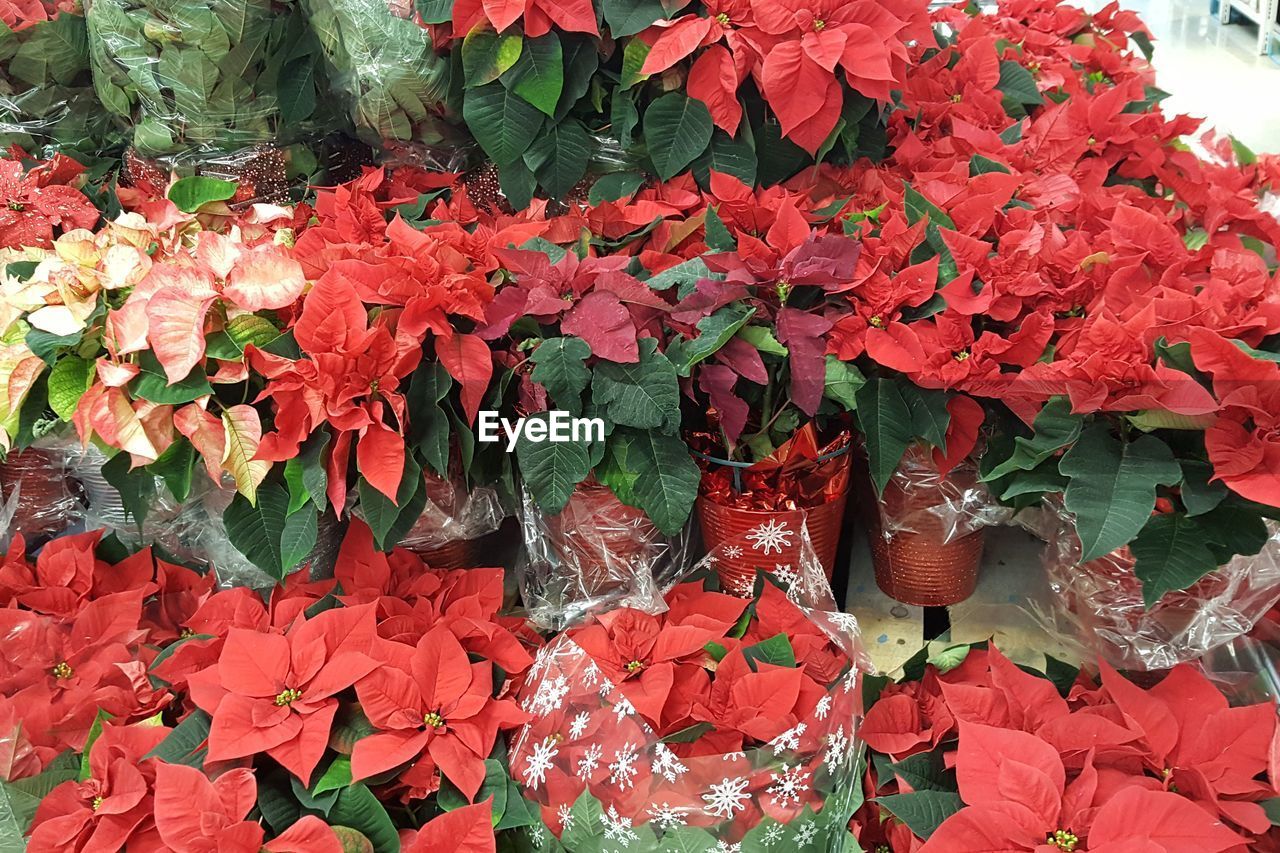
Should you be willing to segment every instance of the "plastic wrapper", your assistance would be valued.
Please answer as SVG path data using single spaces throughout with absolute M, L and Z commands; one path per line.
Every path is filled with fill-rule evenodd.
M 754 605 L 704 591 L 699 583 L 685 583 L 668 593 L 669 610 L 659 618 L 620 610 L 558 636 L 541 650 L 519 695 L 531 719 L 512 740 L 510 771 L 544 822 L 529 829 L 535 849 L 548 831 L 568 850 L 738 850 L 843 851 L 848 824 L 857 800 L 862 671 L 866 665 L 854 617 L 810 606 L 831 594 L 793 604 L 774 584 L 764 579 Z M 814 561 L 818 584 L 826 585 Z
M 49 438 L 39 441 L 28 449 L 11 451 L 0 466 L 0 547 L 7 547 L 17 534 L 21 534 L 29 546 L 40 543 L 67 530 L 81 519 L 81 503 L 77 500 L 67 465 L 76 446 L 70 441 Z
M 434 52 L 428 31 L 419 25 L 413 3 L 403 0 L 305 0 L 308 19 L 327 60 L 333 90 L 345 103 L 359 137 L 369 144 L 399 150 L 402 156 L 416 156 L 428 162 L 449 166 L 444 171 L 461 171 L 463 164 L 450 151 L 463 140 L 446 120 L 454 70 L 449 59 Z
M 1280 525 L 1269 521 L 1270 538 L 1257 555 L 1239 555 L 1186 589 L 1167 593 L 1149 609 L 1144 602 L 1141 583 L 1133 570 L 1134 560 L 1127 548 L 1080 565 L 1081 545 L 1068 515 L 1064 513 L 1045 550 L 1045 567 L 1059 606 L 1045 616 L 1054 620 L 1054 630 L 1074 633 L 1081 644 L 1118 668 L 1133 670 L 1161 670 L 1194 660 L 1250 631 L 1280 598 Z
M 998 505 L 980 480 L 976 466 L 966 460 L 944 474 L 940 471 L 929 448 L 917 444 L 909 448 L 877 501 L 867 479 L 862 504 L 869 531 L 868 536 L 878 585 L 886 594 L 905 603 L 923 606 L 945 606 L 964 600 L 975 590 L 983 549 L 983 528 L 1008 520 L 1009 510 Z
M 1261 619 L 1249 633 L 1232 639 L 1209 651 L 1197 663 L 1235 707 L 1266 701 L 1280 702 L 1280 625 L 1274 611 Z
M 311 137 L 330 123 L 319 49 L 296 4 L 276 0 L 88 0 L 86 11 L 94 85 L 102 105 L 130 128 L 130 142 L 142 157 L 215 155 Z
M 8 5 L 8 11 L 0 11 L 0 150 L 17 145 L 36 157 L 49 157 L 55 152 L 93 154 L 103 150 L 115 135 L 113 124 L 98 103 L 92 87 L 85 19 L 77 11 L 50 3 L 37 3 L 21 10 L 35 15 L 19 18 L 19 6 Z
M 664 608 L 660 590 L 687 567 L 691 550 L 687 527 L 677 537 L 667 537 L 658 530 L 643 511 L 621 503 L 608 488 L 590 480 L 579 485 L 560 514 L 551 517 L 538 509 L 527 491 L 523 494 L 521 520 L 526 556 L 518 570 L 522 597 L 532 619 L 543 628 L 556 629 L 573 624 L 589 613 L 623 607 L 658 613 Z
M 826 442 L 820 441 L 813 423 L 809 423 L 767 458 L 750 464 L 733 462 L 699 452 L 694 455 L 703 472 L 699 487 L 697 510 L 703 538 L 710 549 L 730 540 L 742 540 L 742 547 L 729 550 L 717 567 L 726 583 L 752 585 L 757 569 L 798 562 L 799 537 L 794 533 L 803 526 L 828 579 L 834 567 L 850 485 L 851 435 L 847 430 Z M 713 440 L 708 436 L 692 436 L 695 446 L 710 446 Z
M 498 530 L 506 514 L 496 489 L 486 487 L 469 487 L 458 478 L 447 479 L 428 473 L 426 477 L 427 503 L 420 518 L 400 542 L 399 546 L 420 555 L 432 568 L 458 568 L 476 566 L 478 540 Z

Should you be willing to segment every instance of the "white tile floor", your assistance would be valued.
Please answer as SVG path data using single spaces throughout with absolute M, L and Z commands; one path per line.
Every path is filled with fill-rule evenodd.
M 1208 119 L 1212 126 L 1235 135 L 1255 151 L 1280 152 L 1280 66 L 1275 59 L 1257 55 L 1257 28 L 1251 23 L 1220 25 L 1215 15 L 1210 15 L 1209 0 L 1121 0 L 1123 6 L 1139 13 L 1155 37 L 1154 63 L 1160 88 L 1170 93 L 1165 109 Z M 1085 2 L 1088 8 L 1100 8 L 1104 2 Z

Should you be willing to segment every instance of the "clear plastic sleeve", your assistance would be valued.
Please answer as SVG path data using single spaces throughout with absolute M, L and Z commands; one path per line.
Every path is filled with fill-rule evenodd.
M 430 565 L 436 568 L 459 568 L 479 565 L 478 540 L 498 530 L 507 513 L 495 488 L 468 485 L 459 478 L 444 478 L 428 473 L 426 477 L 427 503 L 419 519 L 400 542 L 399 546 L 420 555 Z
M 900 534 L 916 534 L 928 537 L 939 544 L 951 543 L 989 526 L 1004 523 L 1010 517 L 1010 511 L 996 502 L 985 485 L 980 481 L 976 466 L 966 461 L 945 473 L 940 472 L 930 449 L 921 445 L 914 445 L 907 451 L 886 487 L 881 500 L 874 503 L 878 508 L 878 530 L 886 540 Z
M 727 635 L 719 641 L 731 649 L 718 660 L 691 655 L 677 662 L 675 684 L 656 723 L 652 688 L 666 677 L 647 679 L 641 666 L 628 666 L 624 677 L 617 675 L 615 661 L 594 657 L 586 633 L 597 625 L 559 635 L 540 651 L 520 695 L 531 720 L 514 737 L 510 754 L 511 773 L 544 819 L 531 833 L 551 831 L 566 850 L 726 850 L 775 848 L 809 852 L 843 851 L 848 824 L 858 800 L 857 765 L 862 746 L 856 736 L 862 719 L 860 649 L 856 621 L 848 614 L 786 607 L 796 621 L 787 632 L 795 650 L 795 662 L 750 666 L 744 651 L 758 634 L 776 629 L 751 623 L 739 644 Z M 697 635 L 715 622 L 680 600 L 681 587 L 662 621 L 673 637 Z M 629 610 L 602 616 L 604 629 L 633 638 L 642 630 Z M 815 655 L 800 665 L 805 641 L 811 641 L 837 663 L 811 668 Z M 758 606 L 776 613 L 775 598 Z M 671 702 L 681 709 L 667 719 Z
M 522 597 L 533 621 L 546 629 L 558 629 L 573 624 L 589 613 L 623 607 L 658 613 L 664 608 L 660 589 L 683 573 L 691 556 L 688 526 L 676 537 L 665 537 L 641 510 L 622 504 L 608 488 L 591 481 L 579 485 L 560 514 L 551 516 L 538 509 L 528 492 L 524 492 L 521 519 L 526 554 L 518 570 Z
M 81 506 L 76 496 L 69 470 L 69 462 L 78 447 L 70 440 L 48 438 L 40 441 L 28 449 L 11 451 L 0 466 L 0 547 L 8 547 L 15 535 L 21 534 L 29 546 L 40 543 L 69 529 L 81 519 Z
M 1162 670 L 1196 659 L 1250 631 L 1280 598 L 1280 525 L 1269 523 L 1270 537 L 1258 555 L 1240 555 L 1186 589 L 1167 593 L 1149 608 L 1145 605 L 1141 583 L 1133 570 L 1134 560 L 1126 548 L 1081 565 L 1081 546 L 1068 513 L 1059 512 L 1059 523 L 1048 541 L 1043 560 L 1057 603 L 1053 612 L 1042 617 L 1053 620 L 1053 630 L 1074 634 L 1082 645 L 1119 668 L 1134 670 Z
M 85 20 L 82 15 L 37 3 L 43 13 L 35 19 L 20 20 L 0 14 L 0 150 L 17 145 L 34 156 L 47 157 L 56 152 L 95 154 L 106 148 L 115 134 L 112 121 L 97 102 L 92 85 Z
M 130 144 L 145 158 L 189 152 L 209 155 L 270 144 L 278 145 L 313 135 L 326 124 L 328 106 L 318 48 L 296 4 L 279 0 L 88 0 L 86 10 L 94 85 L 102 105 L 130 128 Z
M 402 0 L 304 0 L 311 29 L 315 33 L 327 61 L 333 90 L 345 103 L 359 137 L 368 144 L 396 149 L 413 162 L 447 166 L 446 171 L 462 171 L 464 167 L 457 145 L 464 140 L 444 117 L 451 112 L 449 101 L 454 70 L 449 59 L 434 52 L 428 31 L 418 23 L 413 3 Z

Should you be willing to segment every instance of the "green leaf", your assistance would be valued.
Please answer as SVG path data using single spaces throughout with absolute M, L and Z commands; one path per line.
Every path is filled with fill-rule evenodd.
M 154 501 L 155 489 L 154 477 L 143 468 L 131 469 L 131 456 L 125 452 L 119 452 L 106 462 L 101 469 L 104 479 L 120 493 L 122 506 L 128 516 L 138 525 L 142 524 Z
M 544 387 L 557 406 L 576 415 L 580 414 L 582 409 L 582 393 L 591 382 L 591 372 L 584 363 L 592 355 L 589 345 L 580 338 L 567 336 L 545 340 L 529 355 L 534 367 L 530 375 L 531 379 Z
M 516 445 L 517 460 L 524 481 L 540 510 L 553 515 L 562 511 L 577 485 L 585 479 L 592 469 L 587 444 L 578 442 L 533 442 L 527 439 L 527 429 L 521 433 Z M 536 413 L 528 418 L 544 420 L 549 418 L 549 413 Z
M 891 765 L 893 772 L 915 791 L 925 790 L 956 791 L 956 782 L 954 770 L 948 771 L 945 765 L 944 751 L 940 749 L 933 752 L 917 753 Z
M 284 479 L 289 495 L 289 501 L 288 514 L 291 516 L 309 502 L 310 497 L 303 480 L 303 469 L 301 459 L 296 457 L 286 461 L 283 472 Z
M 207 741 L 212 721 L 212 717 L 197 708 L 180 723 L 155 747 L 143 758 L 156 758 L 165 763 L 186 765 L 191 767 L 202 768 L 207 749 Z
M 696 338 L 687 342 L 680 348 L 678 357 L 672 358 L 677 374 L 688 377 L 692 367 L 720 350 L 756 313 L 756 309 L 742 304 L 731 304 L 698 321 L 697 326 L 700 333 Z
M 513 209 L 522 210 L 528 207 L 533 197 L 537 187 L 537 178 L 532 169 L 522 159 L 499 166 L 498 175 L 500 189 Z
M 0 782 L 0 849 L 18 851 L 27 849 L 25 835 L 41 801 L 56 787 L 64 782 L 76 780 L 79 763 L 74 753 L 66 752 L 59 756 L 40 774 L 14 781 Z
M 90 778 L 92 771 L 90 767 L 90 755 L 93 745 L 102 733 L 104 722 L 111 719 L 111 715 L 99 708 L 89 731 L 81 755 L 80 769 L 77 778 L 82 782 Z
M 408 530 L 421 514 L 427 498 L 425 487 L 420 467 L 411 456 L 406 456 L 404 469 L 394 503 L 361 477 L 357 487 L 360 503 L 360 513 L 369 525 L 380 550 L 389 551 Z
M 906 825 L 917 837 L 927 840 L 943 821 L 962 808 L 963 804 L 959 794 L 946 791 L 925 790 L 904 794 L 889 795 L 875 798 L 876 802 Z
M 836 356 L 827 355 L 826 362 L 824 397 L 837 403 L 850 412 L 856 408 L 856 395 L 858 390 L 866 384 L 866 378 L 853 364 L 840 361 Z
M 789 639 L 786 634 L 780 633 L 768 639 L 742 649 L 743 656 L 754 672 L 758 670 L 757 664 L 762 663 L 789 668 L 795 668 L 797 664 L 794 651 Z
M 971 649 L 971 645 L 965 644 L 951 646 L 928 658 L 927 662 L 935 667 L 940 673 L 944 674 L 959 666 L 967 657 Z
M 327 496 L 328 478 L 324 460 L 330 437 L 326 431 L 321 430 L 309 437 L 302 447 L 300 456 L 303 482 L 312 500 L 322 513 L 327 506 Z
M 636 503 L 665 535 L 674 536 L 681 530 L 690 515 L 696 499 L 700 477 L 700 470 L 689 454 L 688 446 L 677 436 L 663 434 L 652 430 L 638 431 L 621 429 L 612 434 L 610 443 L 619 440 L 626 441 L 626 466 L 637 474 L 632 489 Z
M 293 564 L 286 565 L 282 542 L 287 523 L 289 499 L 287 491 L 283 486 L 268 480 L 258 487 L 256 504 L 252 504 L 238 492 L 224 512 L 223 519 L 229 541 L 253 564 L 277 580 L 282 580 Z
M 416 8 L 424 23 L 437 24 L 448 22 L 452 16 L 454 0 L 417 0 Z
M 1010 174 L 1010 169 L 1003 164 L 979 154 L 976 154 L 970 157 L 969 166 L 969 171 L 970 177 L 976 177 L 983 174 L 992 173 L 997 173 Z
M 316 109 L 318 100 L 316 86 L 316 63 L 311 55 L 304 55 L 287 63 L 281 68 L 277 85 L 277 101 L 281 123 L 286 126 L 300 124 L 310 119 Z
M 870 380 L 855 393 L 857 418 L 864 435 L 870 472 L 878 494 L 882 493 L 914 437 L 911 413 L 897 383 L 889 379 L 877 378 Z
M 1018 470 L 1031 470 L 1061 449 L 1070 445 L 1079 437 L 1083 422 L 1082 416 L 1071 414 L 1071 404 L 1066 397 L 1057 397 L 1050 400 L 1036 417 L 1033 426 L 1033 434 L 1030 438 L 1019 436 L 1014 439 L 1014 450 L 1010 456 L 984 475 L 983 481 L 992 481 Z
M 708 831 L 699 827 L 681 826 L 677 825 L 672 827 L 664 833 L 662 840 L 662 850 L 674 853 L 707 853 L 716 849 L 717 839 Z
M 649 152 L 658 176 L 664 180 L 669 180 L 686 168 L 706 149 L 712 138 L 714 126 L 709 110 L 702 102 L 678 92 L 671 92 L 655 100 L 645 112 L 644 121 L 645 138 L 651 142 Z
M 1186 588 L 1217 567 L 1219 562 L 1204 542 L 1204 535 L 1197 521 L 1181 514 L 1172 513 L 1153 516 L 1130 545 L 1135 561 L 1134 572 L 1142 584 L 1144 604 L 1150 608 L 1167 592 Z
M 51 369 L 47 382 L 47 388 L 49 407 L 64 421 L 70 421 L 80 399 L 93 383 L 96 376 L 95 362 L 70 355 L 58 360 Z
M 644 175 L 639 172 L 612 172 L 602 176 L 592 185 L 588 195 L 588 200 L 591 205 L 597 206 L 607 201 L 616 201 L 622 198 L 630 196 L 637 192 L 644 183 Z
M 346 787 L 352 784 L 352 778 L 350 758 L 346 756 L 337 756 L 312 787 L 311 792 L 316 795 Z
M 773 333 L 769 328 L 762 326 L 747 326 L 739 331 L 738 336 L 763 353 L 784 357 L 789 354 L 789 350 L 777 340 Z
M 512 164 L 519 160 L 537 136 L 546 117 L 540 111 L 500 82 L 494 82 L 465 91 L 463 107 L 463 117 L 476 139 L 487 155 L 501 167 Z
M 756 186 L 758 163 L 755 149 L 747 139 L 736 139 L 718 128 L 713 134 L 709 148 L 692 164 L 695 178 L 705 187 L 709 184 L 711 172 L 727 174 L 737 178 L 749 186 Z
M 566 822 L 564 831 L 560 839 L 566 849 L 575 853 L 585 853 L 589 851 L 599 853 L 603 834 L 603 811 L 599 802 L 591 793 L 589 789 L 585 789 L 572 806 L 570 810 L 571 819 Z
M 1178 460 L 1184 477 L 1179 491 L 1181 500 L 1188 516 L 1194 517 L 1208 512 L 1216 508 L 1228 496 L 1228 488 L 1220 481 L 1211 482 L 1213 467 L 1209 463 L 1190 460 Z
M 1155 489 L 1158 484 L 1173 485 L 1181 480 L 1181 471 L 1168 446 L 1154 436 L 1144 435 L 1131 442 L 1123 442 L 1113 437 L 1105 423 L 1087 429 L 1059 463 L 1059 470 L 1071 479 L 1065 493 L 1066 508 L 1075 515 L 1077 531 L 1082 545 L 1081 562 L 1088 562 L 1130 543 L 1147 522 L 1155 503 Z
M 1237 555 L 1251 556 L 1257 554 L 1270 538 L 1267 522 L 1256 511 L 1239 505 L 1225 504 L 1195 518 L 1204 534 L 1205 545 L 1213 552 L 1217 564 L 1222 565 Z
M 561 199 L 568 195 L 585 175 L 592 148 L 592 140 L 583 124 L 572 118 L 558 124 L 549 125 L 532 145 L 525 156 L 525 163 L 533 171 L 538 183 L 551 198 Z
M 190 176 L 178 180 L 169 188 L 168 197 L 184 213 L 195 213 L 204 205 L 212 202 L 229 200 L 235 195 L 237 188 L 236 182 L 201 176 Z
M 483 85 L 496 81 L 520 59 L 524 43 L 522 37 L 515 33 L 500 35 L 490 27 L 484 26 L 472 30 L 463 40 L 461 55 L 466 87 Z
M 678 381 L 675 368 L 665 355 L 656 351 L 657 342 L 652 337 L 639 340 L 639 363 L 623 364 L 602 361 L 596 365 L 592 386 L 593 402 L 604 409 L 609 419 L 616 424 L 643 429 L 674 429 L 680 422 L 680 399 Z
M 178 437 L 160 456 L 157 461 L 146 467 L 151 473 L 162 478 L 170 494 L 178 501 L 186 501 L 190 494 L 195 464 L 195 449 L 185 437 Z
M 605 20 L 609 27 L 610 32 L 615 39 L 636 35 L 656 22 L 667 17 L 663 3 L 659 0 L 602 0 L 601 5 Z
M 955 229 L 955 223 L 945 211 L 935 205 L 908 183 L 904 183 L 904 203 L 909 225 L 913 225 L 926 217 L 932 226 L 950 229 Z
M 719 215 L 717 207 L 708 206 L 705 215 L 705 223 L 706 241 L 708 248 L 718 252 L 726 252 L 737 251 L 737 242 Z
M 160 405 L 182 405 L 212 394 L 213 390 L 202 367 L 196 366 L 185 378 L 171 385 L 163 369 L 152 353 L 144 351 L 139 360 L 139 374 L 130 382 L 129 389 L 134 396 Z
M 281 335 L 279 329 L 267 319 L 253 314 L 242 314 L 230 319 L 227 323 L 225 331 L 234 344 L 243 352 L 246 347 L 251 344 L 259 348 L 265 347 Z
M 1013 60 L 1003 60 L 1000 64 L 1000 73 L 997 89 L 1008 98 L 1022 105 L 1039 105 L 1045 102 L 1037 88 L 1035 78 L 1029 70 L 1017 61 Z
M 525 41 L 523 50 L 509 70 L 502 77 L 502 83 L 547 116 L 554 116 L 564 85 L 564 64 L 563 49 L 558 35 L 553 31 L 543 36 Z
M 912 384 L 906 384 L 899 387 L 911 413 L 912 429 L 913 434 L 923 439 L 933 446 L 945 451 L 945 438 L 950 419 L 950 414 L 947 408 L 948 396 L 946 392 L 935 389 L 925 389 Z
M 399 853 L 401 847 L 396 826 L 376 796 L 362 783 L 356 783 L 340 790 L 336 801 L 328 815 L 328 823 L 349 827 L 361 832 L 373 845 L 374 853 Z
M 314 549 L 317 541 L 318 527 L 318 514 L 314 504 L 308 502 L 301 510 L 289 511 L 281 537 L 282 565 L 288 569 L 301 564 L 303 560 L 309 556 Z

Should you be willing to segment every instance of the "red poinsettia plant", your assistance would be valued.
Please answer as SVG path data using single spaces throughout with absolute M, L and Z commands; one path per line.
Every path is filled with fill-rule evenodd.
M 951 647 L 925 662 L 926 652 L 907 666 L 908 681 L 884 686 L 868 711 L 861 735 L 873 753 L 864 786 L 870 798 L 851 826 L 861 842 L 896 851 L 1028 850 L 1119 851 L 1154 845 L 1199 850 L 1269 849 L 1272 824 L 1262 803 L 1275 795 L 1273 756 L 1277 718 L 1271 704 L 1232 707 L 1216 686 L 1190 664 L 1176 667 L 1146 690 L 1102 663 L 1096 681 L 1061 664 L 1053 680 L 1015 665 L 993 647 Z
M 567 850 L 583 850 L 604 840 L 646 846 L 678 843 L 707 846 L 773 841 L 796 832 L 816 848 L 842 833 L 849 814 L 859 682 L 854 638 L 841 615 L 800 609 L 781 586 L 762 578 L 754 600 L 717 592 L 715 580 L 686 582 L 666 595 L 667 611 L 657 616 L 626 608 L 614 610 L 586 625 L 566 631 L 540 652 L 520 697 L 531 718 L 513 741 L 510 769 L 548 829 Z

